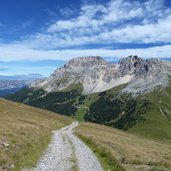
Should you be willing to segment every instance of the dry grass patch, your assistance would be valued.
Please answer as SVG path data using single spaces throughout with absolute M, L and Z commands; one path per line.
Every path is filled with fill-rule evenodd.
M 0 170 L 21 170 L 21 168 L 34 166 L 48 144 L 50 142 L 52 133 L 50 132 L 53 130 L 58 129 L 71 123 L 73 121 L 67 117 L 55 114 L 51 112 L 20 104 L 7 101 L 3 99 L 0 99 Z
M 89 123 L 82 123 L 76 130 L 77 135 L 80 137 L 91 146 L 94 144 L 94 148 L 95 150 L 102 149 L 108 152 L 111 158 L 111 155 L 114 160 L 115 160 L 116 165 L 118 165 L 122 167 L 126 170 L 171 170 L 171 142 L 169 141 L 161 141 L 157 140 L 147 139 L 115 129 L 105 126 Z M 105 167 L 110 167 L 109 165 L 104 163 Z M 112 169 L 115 170 L 117 169 Z

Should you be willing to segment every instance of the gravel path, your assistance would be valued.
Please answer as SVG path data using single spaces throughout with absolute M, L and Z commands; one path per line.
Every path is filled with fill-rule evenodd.
M 73 134 L 73 130 L 78 124 L 77 122 L 73 122 L 72 124 L 57 131 L 54 131 L 54 133 L 52 141 L 48 148 L 45 152 L 44 154 L 37 164 L 37 166 L 33 169 L 30 170 L 32 171 L 77 171 L 75 170 L 82 171 L 103 171 L 103 170 L 99 162 L 96 157 L 90 149 L 78 138 Z

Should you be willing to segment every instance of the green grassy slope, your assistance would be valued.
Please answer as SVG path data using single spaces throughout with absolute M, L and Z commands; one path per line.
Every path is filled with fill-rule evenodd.
M 18 171 L 22 168 L 26 168 L 34 166 L 51 140 L 52 130 L 60 129 L 60 128 L 65 126 L 71 123 L 73 121 L 69 117 L 63 116 L 41 109 L 39 109 L 21 104 L 12 102 L 0 98 L 0 170 L 11 170 Z
M 143 122 L 140 122 L 134 127 L 128 130 L 131 132 L 138 133 L 139 133 L 142 135 L 151 137 L 152 136 L 156 138 L 169 139 L 171 139 L 171 81 L 169 85 L 167 88 L 163 88 L 159 87 L 154 91 L 150 93 L 143 96 L 138 97 L 141 98 L 149 100 L 151 103 L 151 105 L 150 110 L 145 113 L 144 116 L 147 119 Z
M 86 120 L 98 123 L 104 124 L 125 130 L 134 133 L 139 134 L 145 137 L 151 137 L 159 139 L 171 139 L 171 81 L 167 88 L 158 87 L 155 91 L 142 95 L 138 97 L 133 97 L 127 94 L 117 95 L 119 93 L 116 91 L 108 96 L 106 92 L 97 100 L 90 106 L 89 112 L 84 116 L 87 116 Z
M 171 171 L 171 141 L 167 140 L 155 140 L 150 138 L 146 138 L 139 136 L 123 131 L 109 127 L 91 123 L 83 123 L 76 129 L 76 133 L 96 154 L 99 158 L 105 170 L 116 171 L 146 171 L 144 170 L 151 171 Z
M 62 91 L 58 92 L 48 93 L 42 90 L 32 89 L 26 89 L 8 97 L 11 100 L 20 102 L 28 104 L 34 106 L 50 110 L 59 113 L 72 116 L 72 117 L 81 121 L 89 121 L 93 122 L 107 125 L 145 136 L 150 137 L 162 139 L 171 139 L 171 81 L 167 88 L 158 87 L 155 91 L 138 97 L 134 97 L 130 94 L 120 94 L 121 90 L 127 85 L 125 84 L 101 93 L 96 93 L 88 95 L 82 95 L 82 87 L 80 84 L 72 85 L 66 89 Z
M 118 94 L 126 85 L 127 84 L 122 84 L 124 85 L 121 85 L 117 87 L 111 89 L 107 91 L 100 93 L 95 93 L 87 95 L 84 96 L 84 100 L 83 101 L 82 100 L 80 104 L 80 101 L 77 106 L 80 108 L 77 109 L 77 113 L 76 113 L 74 118 L 78 119 L 79 121 L 83 121 L 85 120 L 85 116 L 86 114 L 89 110 L 90 106 L 96 102 L 101 98 L 99 97 L 104 97 L 114 94 Z
M 61 91 L 49 93 L 41 89 L 31 89 L 33 88 L 27 89 L 27 88 L 20 91 L 14 94 L 10 95 L 6 97 L 7 99 L 18 102 L 27 104 L 35 107 L 39 107 L 45 109 L 58 113 L 66 115 L 72 115 L 77 112 L 77 104 L 79 96 L 81 96 L 82 90 L 82 86 L 79 84 L 75 84 Z

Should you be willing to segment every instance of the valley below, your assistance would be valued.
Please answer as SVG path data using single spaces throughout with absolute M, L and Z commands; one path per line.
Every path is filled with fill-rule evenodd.
M 171 67 L 171 63 L 154 59 L 144 60 L 136 56 L 131 56 L 122 59 L 118 64 L 112 64 L 108 63 L 100 57 L 96 57 L 74 58 L 62 67 L 57 69 L 50 77 L 33 81 L 29 86 L 18 91 L 10 95 L 4 97 L 8 100 L 0 99 L 0 114 L 1 118 L 0 123 L 0 170 L 5 171 L 17 171 L 21 170 L 38 171 L 72 170 L 85 171 L 107 170 L 114 171 L 171 171 L 171 79 L 170 75 Z

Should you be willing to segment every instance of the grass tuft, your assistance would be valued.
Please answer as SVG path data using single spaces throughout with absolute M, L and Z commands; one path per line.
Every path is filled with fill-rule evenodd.
M 93 151 L 99 159 L 101 163 L 103 168 L 108 171 L 108 170 L 113 171 L 125 171 L 125 170 L 117 161 L 109 150 L 103 147 L 101 147 L 97 146 L 95 141 L 92 138 L 84 136 L 81 134 L 77 134 L 77 136 L 87 144 Z

